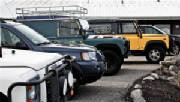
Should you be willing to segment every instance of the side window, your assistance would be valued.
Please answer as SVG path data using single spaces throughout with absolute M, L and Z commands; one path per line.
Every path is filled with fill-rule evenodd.
M 151 27 L 142 27 L 142 30 L 144 34 L 163 34 L 156 29 Z
M 60 26 L 59 33 L 60 31 L 60 36 L 70 36 L 79 35 L 80 31 L 79 33 L 80 29 L 78 22 L 72 21 L 62 21 L 61 23 L 60 21 Z
M 14 34 L 8 30 L 3 28 L 1 28 L 1 36 L 2 38 L 1 39 L 2 47 L 12 48 L 19 49 L 28 49 L 28 48 L 23 41 L 22 41 Z
M 136 34 L 137 32 L 135 27 L 134 26 L 133 22 L 128 22 L 130 23 L 122 23 L 121 27 L 122 25 L 122 33 L 127 34 Z
M 112 32 L 112 24 L 109 24 L 106 23 L 102 24 L 92 24 L 91 23 L 90 28 L 94 30 L 95 34 L 111 34 Z

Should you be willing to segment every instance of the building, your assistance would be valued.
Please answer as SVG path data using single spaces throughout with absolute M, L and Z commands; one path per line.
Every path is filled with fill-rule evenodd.
M 18 7 L 24 7 L 49 6 L 61 6 L 74 5 L 78 5 L 88 9 L 88 13 L 84 16 L 88 19 L 132 19 L 138 20 L 140 24 L 151 25 L 155 25 L 167 32 L 173 34 L 179 34 L 180 32 L 179 28 L 180 24 L 179 22 L 180 18 L 180 8 L 179 10 L 180 4 L 180 0 L 1 0 L 0 3 L 0 8 L 1 10 L 0 17 L 16 17 L 16 10 L 14 10 Z

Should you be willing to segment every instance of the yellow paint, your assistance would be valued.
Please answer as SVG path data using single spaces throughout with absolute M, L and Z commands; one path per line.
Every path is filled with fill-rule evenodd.
M 160 40 L 165 42 L 167 48 L 169 48 L 169 39 L 168 35 L 158 34 L 142 34 L 142 38 L 139 37 L 139 34 L 112 34 L 114 35 L 122 37 L 126 37 L 128 41 L 129 39 L 130 43 L 130 50 L 145 50 L 146 45 L 149 41 L 154 40 Z

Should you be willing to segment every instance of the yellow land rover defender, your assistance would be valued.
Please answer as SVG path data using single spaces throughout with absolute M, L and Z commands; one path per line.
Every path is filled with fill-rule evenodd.
M 90 26 L 91 29 L 94 30 L 94 34 L 99 35 L 112 35 L 117 37 L 118 36 L 128 38 L 126 39 L 130 41 L 130 50 L 131 54 L 136 55 L 145 55 L 148 62 L 153 63 L 160 63 L 158 62 L 164 60 L 166 53 L 170 48 L 170 40 L 169 35 L 165 34 L 152 33 L 153 34 L 142 34 L 141 30 L 135 21 L 116 20 L 111 20 L 107 19 L 109 20 L 89 20 Z M 92 35 L 91 33 L 90 37 Z

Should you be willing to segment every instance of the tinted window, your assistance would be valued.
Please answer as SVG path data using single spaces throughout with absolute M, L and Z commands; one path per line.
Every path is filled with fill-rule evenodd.
M 134 26 L 133 22 L 131 23 L 132 22 L 128 23 L 122 23 L 122 33 L 127 34 L 136 34 L 137 32 L 135 27 Z M 120 27 L 119 26 L 119 28 L 120 28 Z
M 8 30 L 3 28 L 1 30 L 1 38 L 2 36 L 1 40 L 2 46 L 5 47 L 19 49 L 27 49 L 27 47 L 24 43 L 24 42 L 19 39 L 21 38 L 19 38 L 14 34 Z

